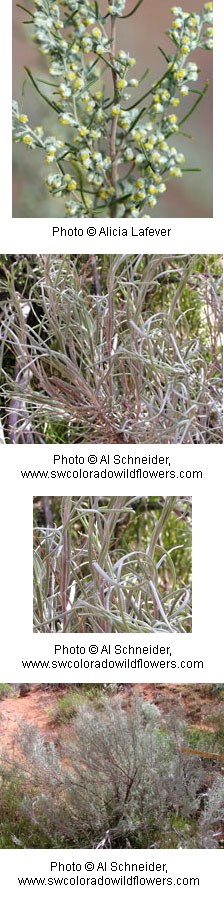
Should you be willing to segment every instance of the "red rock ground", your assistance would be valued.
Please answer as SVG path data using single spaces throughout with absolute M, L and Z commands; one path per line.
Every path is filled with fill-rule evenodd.
M 61 731 L 52 727 L 51 716 L 57 698 L 61 696 L 60 690 L 46 690 L 44 686 L 32 686 L 27 696 L 7 698 L 0 701 L 0 750 L 7 749 L 12 754 L 16 744 L 16 739 L 23 723 L 32 723 L 50 739 L 57 737 Z M 212 714 L 215 715 L 216 701 L 208 685 L 189 685 L 153 684 L 130 684 L 125 686 L 122 693 L 123 698 L 129 702 L 134 692 L 140 691 L 146 699 L 155 703 L 166 713 L 179 705 L 184 712 L 190 724 L 203 728 L 212 729 Z

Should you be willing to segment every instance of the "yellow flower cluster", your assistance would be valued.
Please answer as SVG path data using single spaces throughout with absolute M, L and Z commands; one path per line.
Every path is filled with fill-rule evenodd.
M 212 3 L 204 3 L 201 14 L 184 12 L 180 6 L 172 6 L 173 21 L 168 33 L 174 49 L 169 56 L 165 74 L 144 93 L 137 103 L 133 103 L 133 93 L 139 84 L 137 79 L 130 77 L 130 69 L 136 62 L 126 50 L 114 51 L 108 21 L 124 16 L 126 0 L 114 0 L 103 13 L 95 0 L 33 0 L 36 8 L 33 18 L 33 38 L 48 59 L 49 74 L 53 78 L 51 106 L 55 109 L 56 124 L 55 135 L 44 138 L 42 127 L 31 129 L 27 116 L 14 105 L 14 138 L 32 150 L 38 147 L 44 149 L 46 165 L 54 164 L 56 170 L 47 176 L 47 185 L 50 192 L 59 196 L 72 196 L 66 203 L 68 216 L 86 216 L 92 209 L 95 217 L 108 211 L 116 204 L 116 215 L 139 216 L 150 211 L 158 202 L 160 194 L 166 191 L 168 178 L 182 176 L 184 157 L 169 141 L 172 135 L 179 132 L 179 107 L 182 101 L 191 91 L 191 82 L 198 80 L 199 70 L 196 62 L 188 59 L 189 55 L 198 48 L 210 49 L 212 45 Z M 109 99 L 102 75 L 102 66 L 107 67 L 112 76 L 113 93 Z M 114 183 L 114 167 L 116 171 L 116 187 Z

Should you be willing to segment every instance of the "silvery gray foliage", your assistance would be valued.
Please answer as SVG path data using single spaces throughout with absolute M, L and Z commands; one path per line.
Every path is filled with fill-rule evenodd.
M 220 837 L 220 829 L 222 822 L 224 825 L 224 773 L 222 776 L 218 776 L 210 790 L 208 790 L 207 799 L 200 825 L 201 837 L 201 846 L 204 848 L 218 848 Z
M 41 767 L 42 774 L 47 773 L 48 777 L 48 782 L 54 786 L 56 779 L 59 780 L 63 775 L 56 747 L 53 741 L 49 741 L 44 738 L 36 727 L 31 723 L 25 725 L 21 723 L 20 745 L 23 753 L 29 761 L 32 760 L 33 769 L 38 771 Z
M 148 83 L 148 68 L 139 80 L 131 77 L 131 69 L 137 63 L 126 48 L 117 50 L 117 26 L 119 34 L 119 19 L 134 14 L 142 4 L 141 0 L 125 15 L 125 2 L 118 0 L 103 10 L 100 2 L 67 0 L 52 4 L 51 0 L 34 0 L 34 8 L 28 11 L 32 26 L 32 38 L 45 56 L 47 67 L 47 94 L 41 80 L 37 80 L 26 66 L 26 71 L 36 91 L 54 113 L 55 134 L 45 135 L 42 124 L 34 127 L 29 122 L 27 114 L 14 101 L 13 106 L 13 133 L 15 143 L 22 143 L 30 151 L 38 149 L 44 156 L 45 164 L 52 168 L 46 178 L 46 185 L 52 196 L 65 198 L 65 209 L 68 217 L 102 216 L 137 217 L 150 214 L 173 177 L 180 178 L 185 169 L 185 157 L 174 144 L 177 133 L 182 134 L 182 126 L 198 105 L 208 86 L 194 88 L 200 74 L 198 63 L 188 58 L 199 50 L 212 50 L 212 38 L 213 2 L 204 2 L 200 13 L 186 12 L 180 6 L 171 8 L 174 18 L 167 33 L 172 44 L 172 53 L 165 55 L 164 72 L 152 85 Z M 192 94 L 192 104 L 184 116 L 179 112 L 179 104 Z M 109 77 L 109 98 L 108 93 L 108 82 L 104 77 L 106 69 Z
M 8 314 L 3 306 L 2 325 L 2 417 L 6 443 L 18 443 L 199 444 L 222 443 L 222 368 L 221 349 L 222 317 L 222 258 L 196 255 L 179 257 L 117 255 L 94 259 L 94 285 L 87 273 L 86 258 L 67 256 L 39 256 L 34 267 L 29 256 L 24 264 L 29 286 L 30 317 L 25 318 L 23 293 L 18 291 L 18 280 L 10 264 L 1 283 L 1 291 L 8 299 Z
M 34 529 L 34 631 L 69 632 L 101 631 L 105 632 L 176 631 L 189 631 L 191 624 L 191 602 L 190 598 L 191 578 L 191 499 L 169 497 L 159 501 L 156 518 L 150 519 L 150 498 L 145 500 L 145 517 L 148 525 L 147 536 L 143 533 L 138 543 L 123 545 L 122 535 L 127 524 L 137 528 L 135 507 L 139 507 L 139 498 L 113 497 L 112 498 L 86 497 L 57 499 L 62 511 L 55 518 L 55 525 L 50 529 L 39 522 L 38 501 L 34 507 L 34 520 L 38 519 L 38 524 Z M 165 542 L 164 533 L 174 526 L 170 537 Z M 175 562 L 175 551 L 182 551 L 180 560 Z M 52 550 L 57 544 L 59 548 L 53 559 Z M 75 591 L 71 601 L 71 587 Z M 69 505 L 69 519 L 66 513 Z
M 202 804 L 202 792 L 205 775 L 200 759 L 187 757 L 181 750 L 183 741 L 184 727 L 179 725 L 176 733 L 169 730 L 158 709 L 136 696 L 131 706 L 124 707 L 122 699 L 118 696 L 111 702 L 106 699 L 95 707 L 84 704 L 78 710 L 78 715 L 69 726 L 68 735 L 64 737 L 63 748 L 60 755 L 54 743 L 48 744 L 31 726 L 22 737 L 22 744 L 28 765 L 35 766 L 35 794 L 29 796 L 27 789 L 23 804 L 26 815 L 30 812 L 30 820 L 44 822 L 44 826 L 53 840 L 60 834 L 60 839 L 71 840 L 73 846 L 87 848 L 97 847 L 103 839 L 108 839 L 113 848 L 131 846 L 149 848 L 169 826 L 170 817 L 188 819 L 197 818 Z M 181 845 L 190 845 L 183 838 Z

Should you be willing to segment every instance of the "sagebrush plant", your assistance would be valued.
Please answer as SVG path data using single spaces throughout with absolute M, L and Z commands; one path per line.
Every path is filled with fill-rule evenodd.
M 175 498 L 85 497 L 75 498 L 56 498 L 58 513 L 52 500 L 52 525 L 41 523 L 39 516 L 39 502 L 35 502 L 34 549 L 34 632 L 186 632 L 191 630 L 191 503 L 190 498 Z
M 219 840 L 220 832 L 220 826 L 223 827 L 224 821 L 224 788 L 223 775 L 220 775 L 215 781 L 208 793 L 204 811 L 201 821 L 201 831 L 205 846 L 208 848 L 212 848 L 214 844 L 214 839 Z
M 13 105 L 13 132 L 15 142 L 22 142 L 29 150 L 42 149 L 47 165 L 53 166 L 45 180 L 51 195 L 65 198 L 65 209 L 68 216 L 82 217 L 89 216 L 132 217 L 149 216 L 173 177 L 180 178 L 186 169 L 184 155 L 172 144 L 173 136 L 182 132 L 182 127 L 202 98 L 208 86 L 197 89 L 190 84 L 198 81 L 199 65 L 189 57 L 199 49 L 211 50 L 212 46 L 213 2 L 204 3 L 200 14 L 184 12 L 180 6 L 171 7 L 174 19 L 168 33 L 174 48 L 168 56 L 163 52 L 165 71 L 152 85 L 148 86 L 148 69 L 139 81 L 130 74 L 136 62 L 125 49 L 117 50 L 117 32 L 119 21 L 133 15 L 142 4 L 143 0 L 135 4 L 131 12 L 125 13 L 126 2 L 121 0 L 108 5 L 104 14 L 97 0 L 59 0 L 58 4 L 50 0 L 34 0 L 34 11 L 27 10 L 33 27 L 33 39 L 47 59 L 49 75 L 44 90 L 44 80 L 35 80 L 29 69 L 25 68 L 37 91 L 55 113 L 56 127 L 55 134 L 45 136 L 42 124 L 33 129 L 26 114 L 15 101 Z M 189 94 L 194 102 L 185 114 L 178 116 L 179 105 Z M 146 81 L 146 87 L 141 95 L 138 85 Z
M 2 317 L 1 334 L 2 433 L 5 443 L 28 443 L 195 444 L 222 443 L 222 259 L 218 256 L 161 256 L 157 255 L 77 256 L 59 256 L 19 257 L 12 261 L 5 255 L 0 272 L 0 285 Z
M 91 702 L 79 705 L 76 716 L 69 726 L 69 734 L 63 733 L 63 742 L 48 741 L 32 724 L 22 726 L 19 741 L 23 761 L 7 760 L 7 753 L 1 757 L 1 772 L 3 780 L 0 791 L 3 834 L 5 817 L 9 814 L 8 792 L 12 786 L 12 779 L 17 790 L 16 811 L 11 808 L 11 846 L 29 846 L 26 821 L 30 822 L 30 836 L 34 847 L 41 847 L 43 836 L 47 846 L 70 848 L 177 848 L 218 847 L 218 838 L 215 831 L 222 826 L 217 815 L 223 813 L 223 785 L 221 772 L 205 764 L 196 756 L 190 757 L 183 750 L 186 727 L 180 712 L 172 713 L 172 719 L 164 716 L 156 706 L 136 695 L 129 704 L 118 696 L 112 699 L 107 697 L 95 706 Z M 17 822 L 20 829 L 20 840 L 18 836 Z M 23 831 L 22 818 L 26 823 Z

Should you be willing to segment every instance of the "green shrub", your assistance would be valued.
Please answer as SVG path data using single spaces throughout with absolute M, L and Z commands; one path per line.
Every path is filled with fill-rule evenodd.
M 8 767 L 8 771 L 1 771 L 0 784 L 0 849 L 7 848 L 7 849 L 22 848 L 38 848 L 43 849 L 51 847 L 51 839 L 45 831 L 44 821 L 36 824 L 32 808 L 32 802 L 35 798 L 35 788 L 32 789 L 32 780 L 28 787 L 28 793 L 31 811 L 31 814 L 26 814 L 27 780 L 17 767 L 11 771 Z
M 54 724 L 64 724 L 69 723 L 72 718 L 76 716 L 78 707 L 79 707 L 82 697 L 81 693 L 69 692 L 61 698 L 58 699 L 57 703 L 50 712 L 49 715 L 50 722 Z
M 14 696 L 15 695 L 15 691 L 12 685 L 10 684 L 4 683 L 0 683 L 0 700 L 3 699 Z
M 201 729 L 198 727 L 192 727 L 186 731 L 186 745 L 201 751 L 215 753 L 224 755 L 224 738 L 223 713 L 216 721 L 216 717 L 214 714 L 207 719 L 207 723 L 212 725 L 214 729 L 211 730 L 207 729 Z

